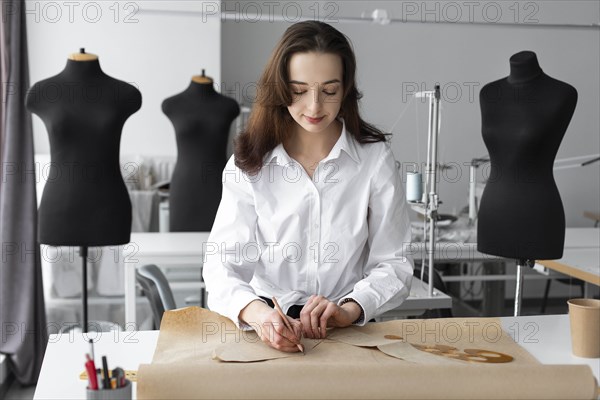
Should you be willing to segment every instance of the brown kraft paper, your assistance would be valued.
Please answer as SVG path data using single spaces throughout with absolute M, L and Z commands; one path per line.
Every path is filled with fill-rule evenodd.
M 278 354 L 259 340 L 255 332 L 239 330 L 231 320 L 198 306 L 165 312 L 152 364 L 139 365 L 137 395 L 138 399 L 353 399 L 375 398 L 382 399 L 516 399 L 525 398 L 565 399 L 595 399 L 597 385 L 591 370 L 587 365 L 542 365 L 501 329 L 500 321 L 495 318 L 462 318 L 388 321 L 328 331 L 328 338 L 321 341 L 302 340 L 307 348 L 306 353 Z M 450 346 L 460 352 L 470 348 L 508 354 L 513 361 L 496 364 L 458 360 L 417 350 L 409 345 Z M 228 360 L 243 362 L 222 362 L 214 354 L 229 346 L 234 350 L 229 352 Z

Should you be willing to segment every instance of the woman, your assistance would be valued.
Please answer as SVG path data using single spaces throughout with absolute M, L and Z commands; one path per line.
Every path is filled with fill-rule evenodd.
M 359 93 L 355 85 L 355 56 L 347 38 L 330 25 L 312 20 L 290 25 L 275 48 L 259 82 L 258 96 L 245 130 L 235 140 L 235 150 L 224 171 L 222 199 L 205 250 L 203 276 L 207 287 L 209 308 L 230 318 L 242 329 L 254 329 L 265 343 L 281 351 L 295 352 L 301 337 L 325 338 L 327 327 L 363 325 L 374 317 L 399 306 L 408 296 L 413 272 L 412 259 L 403 252 L 410 241 L 410 222 L 401 180 L 390 148 L 383 133 L 360 118 L 358 110 Z M 293 331 L 286 329 L 282 319 L 273 308 L 272 297 L 276 298 L 290 321 Z

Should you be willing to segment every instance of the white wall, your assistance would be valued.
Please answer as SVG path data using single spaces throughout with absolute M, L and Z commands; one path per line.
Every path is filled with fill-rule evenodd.
M 599 29 L 540 27 L 541 24 L 591 24 L 600 21 L 600 1 L 475 2 L 431 2 L 392 1 L 248 2 L 230 1 L 221 6 L 219 1 L 144 1 L 130 3 L 118 2 L 118 15 L 113 2 L 78 2 L 70 9 L 67 2 L 26 2 L 31 76 L 31 83 L 54 75 L 63 69 L 69 54 L 84 46 L 88 52 L 99 54 L 102 69 L 110 75 L 138 86 L 143 96 L 142 109 L 130 117 L 123 129 L 121 154 L 174 156 L 177 152 L 173 127 L 159 108 L 164 99 L 185 89 L 193 75 L 205 68 L 221 92 L 247 103 L 252 100 L 256 81 L 274 45 L 287 26 L 301 18 L 318 18 L 332 24 L 350 37 L 358 57 L 358 83 L 365 96 L 362 101 L 363 117 L 385 130 L 390 130 L 402 111 L 407 111 L 394 127 L 392 145 L 397 159 L 404 163 L 425 162 L 427 116 L 424 105 L 408 104 L 408 92 L 416 86 L 429 89 L 438 81 L 444 93 L 440 161 L 459 167 L 445 173 L 440 186 L 443 212 L 456 212 L 466 205 L 468 173 L 465 163 L 486 153 L 481 134 L 478 94 L 483 84 L 508 75 L 511 54 L 527 49 L 535 51 L 545 72 L 576 87 L 579 93 L 578 107 L 556 158 L 561 159 L 600 152 L 599 93 Z M 566 211 L 568 226 L 588 226 L 592 223 L 582 217 L 583 210 L 598 210 L 600 206 L 600 162 L 590 167 L 557 171 L 555 175 Z M 386 9 L 391 17 L 408 20 L 472 21 L 485 23 L 498 17 L 500 22 L 520 22 L 520 26 L 513 26 L 394 23 L 387 25 L 343 22 L 345 18 L 371 14 L 375 8 Z M 35 153 L 49 153 L 47 133 L 40 119 L 34 115 Z M 220 22 L 219 18 L 202 17 L 198 11 L 240 12 L 240 20 Z M 255 17 L 257 10 L 263 18 L 272 16 L 272 22 L 258 22 Z M 289 22 L 277 22 L 282 16 Z
M 164 99 L 182 91 L 189 85 L 192 76 L 200 74 L 203 67 L 216 83 L 221 81 L 220 54 L 221 50 L 220 21 L 217 17 L 204 20 L 196 13 L 184 13 L 191 11 L 197 12 L 207 8 L 199 1 L 147 1 L 125 2 L 91 1 L 72 2 L 73 6 L 66 2 L 26 1 L 31 84 L 59 73 L 65 66 L 69 54 L 79 52 L 79 48 L 84 47 L 86 52 L 98 55 L 103 71 L 112 77 L 126 81 L 138 87 L 142 94 L 142 108 L 128 119 L 124 126 L 121 144 L 121 154 L 164 155 L 176 155 L 176 145 L 173 127 L 161 110 L 161 104 Z M 35 153 L 50 153 L 47 132 L 40 118 L 33 115 Z M 158 14 L 149 10 L 162 10 Z
M 536 51 L 541 66 L 548 75 L 571 84 L 578 90 L 579 98 L 577 108 L 556 159 L 600 153 L 599 95 L 600 29 L 541 27 L 542 24 L 597 24 L 600 20 L 600 1 L 542 1 L 528 2 L 498 1 L 460 2 L 363 1 L 279 2 L 269 8 L 266 2 L 252 2 L 259 5 L 263 16 L 283 17 L 289 22 L 251 22 L 253 8 L 234 1 L 225 6 L 229 10 L 239 9 L 248 18 L 238 22 L 224 21 L 222 27 L 222 58 L 223 80 L 241 89 L 236 92 L 239 101 L 253 99 L 253 88 L 272 49 L 286 28 L 299 17 L 312 19 L 316 15 L 348 35 L 354 46 L 358 62 L 358 85 L 364 96 L 361 105 L 364 118 L 388 132 L 402 111 L 407 110 L 393 130 L 392 148 L 397 159 L 404 163 L 425 162 L 427 117 L 426 107 L 408 102 L 407 91 L 414 85 L 432 90 L 435 81 L 441 84 L 444 96 L 440 145 L 441 163 L 451 163 L 459 168 L 447 172 L 440 185 L 441 211 L 452 213 L 467 205 L 468 169 L 464 164 L 487 153 L 481 134 L 481 122 L 478 98 L 479 91 L 484 84 L 509 75 L 509 57 L 520 50 Z M 583 210 L 600 210 L 600 162 L 586 168 L 556 171 L 555 176 L 565 207 L 568 226 L 592 226 L 592 222 L 583 218 Z M 344 18 L 371 14 L 374 8 L 388 9 L 391 17 L 410 20 L 421 19 L 447 21 L 457 18 L 454 11 L 460 9 L 462 13 L 461 21 L 485 22 L 495 20 L 497 11 L 499 22 L 519 22 L 521 26 L 468 25 L 405 23 L 394 23 L 387 25 L 343 22 Z

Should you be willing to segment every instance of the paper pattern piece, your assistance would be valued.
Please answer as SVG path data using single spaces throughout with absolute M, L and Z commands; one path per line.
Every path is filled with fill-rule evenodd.
M 282 352 L 269 346 L 262 341 L 255 332 L 246 333 L 246 340 L 242 341 L 237 341 L 218 346 L 213 353 L 213 359 L 225 362 L 253 362 L 292 357 L 302 357 L 309 354 L 322 340 L 316 340 L 304 338 L 300 341 L 304 346 L 304 354 L 300 352 L 292 353 Z
M 478 349 L 503 353 L 511 357 L 513 352 L 517 359 L 538 363 L 525 351 L 519 346 L 503 331 L 499 320 L 495 318 L 451 318 L 447 319 L 411 320 L 399 320 L 368 324 L 362 327 L 353 326 L 340 329 L 335 329 L 328 335 L 328 339 L 360 347 L 373 347 L 380 348 L 389 345 L 389 349 L 393 349 L 393 345 L 402 342 L 412 343 L 417 349 L 424 348 L 433 354 L 438 353 L 450 353 L 475 359 L 475 355 L 468 355 L 463 352 L 467 349 Z M 417 350 L 429 356 L 425 351 Z M 399 350 L 405 346 L 398 345 Z M 435 356 L 434 360 L 441 357 Z
M 355 346 L 364 347 L 377 347 L 381 345 L 391 344 L 403 340 L 401 336 L 394 334 L 382 335 L 384 334 L 371 334 L 364 332 L 358 327 L 351 326 L 346 328 L 338 329 L 333 330 L 328 336 L 329 339 Z
M 421 354 L 437 361 L 431 364 L 416 363 L 388 355 L 376 347 L 361 347 L 334 340 L 338 333 L 333 332 L 304 356 L 284 357 L 255 363 L 241 362 L 224 362 L 213 359 L 214 350 L 233 342 L 248 339 L 251 332 L 240 331 L 229 319 L 197 306 L 165 312 L 152 364 L 141 364 L 138 371 L 137 398 L 141 400 L 152 399 L 241 399 L 245 398 L 280 399 L 308 398 L 313 399 L 362 399 L 367 398 L 390 399 L 406 398 L 417 399 L 505 399 L 509 398 L 590 399 L 595 398 L 597 385 L 591 370 L 587 365 L 542 365 L 504 333 L 497 318 L 464 318 L 386 321 L 353 328 L 368 336 L 354 335 L 361 344 L 390 340 L 394 343 L 379 343 L 384 348 L 403 341 L 388 337 L 402 337 L 405 342 L 423 345 L 445 345 L 463 349 L 483 349 L 500 352 L 514 357 L 513 362 L 498 364 L 473 363 L 451 360 L 425 353 Z M 407 355 L 406 349 L 393 349 L 402 352 L 402 356 L 411 359 L 416 353 Z
M 364 332 L 364 328 L 352 326 L 332 331 L 328 339 L 360 347 L 376 347 L 386 354 L 407 361 L 422 364 L 451 364 L 455 361 L 464 362 L 504 363 L 513 361 L 513 356 L 485 349 L 467 349 L 463 351 L 453 346 L 438 344 L 431 344 L 425 345 L 421 344 L 413 345 L 404 340 L 404 338 L 396 333 L 374 332 Z M 437 334 L 435 328 L 429 332 L 426 327 L 425 334 Z M 500 325 L 496 326 L 496 330 L 501 329 Z
M 407 342 L 397 341 L 399 342 L 381 345 L 377 346 L 378 349 L 388 355 L 394 357 L 410 362 L 418 364 L 433 365 L 456 365 L 463 362 L 461 361 L 435 355 L 419 350 L 411 344 Z

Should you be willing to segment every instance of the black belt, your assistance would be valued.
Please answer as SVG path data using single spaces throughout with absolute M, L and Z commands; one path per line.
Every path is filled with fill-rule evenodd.
M 300 313 L 304 305 L 293 305 L 288 309 L 287 314 L 288 316 L 295 319 L 299 319 L 300 317 Z M 272 308 L 274 308 L 274 304 L 271 299 L 262 296 L 258 296 L 262 299 L 266 301 L 268 305 Z M 375 322 L 375 318 L 368 321 L 371 322 Z
M 293 305 L 288 309 L 287 314 L 288 316 L 294 319 L 299 319 L 300 317 L 300 313 L 303 307 L 303 305 Z M 268 305 L 272 308 L 274 308 L 274 304 L 272 300 L 262 296 L 258 296 L 262 299 L 266 301 Z

